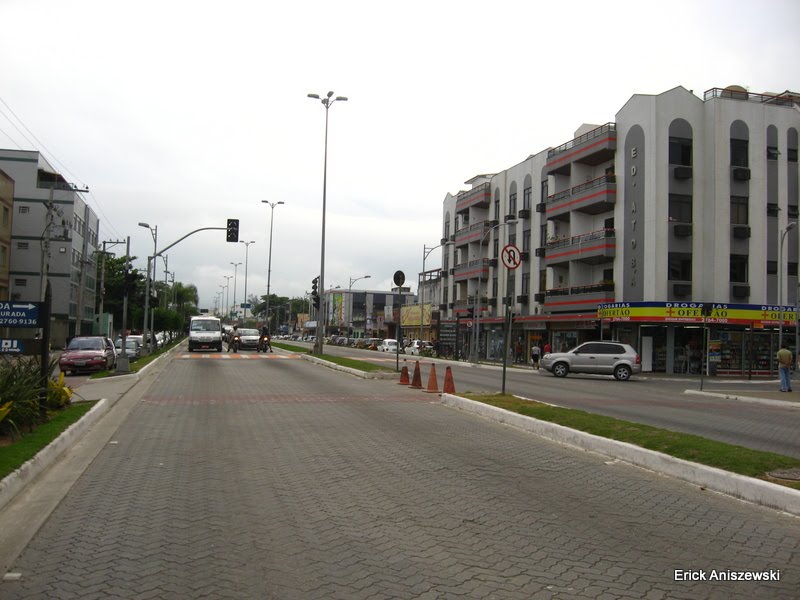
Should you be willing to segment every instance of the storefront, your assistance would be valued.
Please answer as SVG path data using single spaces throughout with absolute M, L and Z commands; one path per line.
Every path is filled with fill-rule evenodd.
M 777 371 L 774 357 L 782 337 L 782 344 L 794 353 L 796 345 L 796 308 L 763 305 L 641 302 L 605 304 L 598 306 L 598 319 L 610 324 L 613 338 L 636 347 L 642 358 L 643 371 L 691 374 L 705 373 L 724 375 L 748 375 L 757 376 L 774 375 Z M 782 336 L 780 332 L 781 322 L 783 326 Z M 708 315 L 702 314 L 705 307 Z

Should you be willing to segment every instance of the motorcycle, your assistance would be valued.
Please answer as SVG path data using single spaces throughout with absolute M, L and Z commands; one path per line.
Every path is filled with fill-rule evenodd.
M 238 352 L 240 344 L 240 336 L 236 333 L 231 339 L 228 345 L 228 351 Z
M 268 352 L 266 351 L 272 352 L 271 344 L 270 339 L 267 335 L 261 335 L 259 339 L 258 345 L 257 352 Z

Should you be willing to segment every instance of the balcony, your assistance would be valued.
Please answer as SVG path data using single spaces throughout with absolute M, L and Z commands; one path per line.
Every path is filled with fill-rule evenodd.
M 615 297 L 614 293 L 615 283 L 610 281 L 593 284 L 563 288 L 548 289 L 545 293 L 545 310 L 550 313 L 557 312 L 595 311 L 598 303 L 615 302 Z
M 463 246 L 473 242 L 488 243 L 488 237 L 487 232 L 498 223 L 492 220 L 485 220 L 463 227 L 455 232 L 455 243 L 456 247 Z
M 454 281 L 458 282 L 480 277 L 485 281 L 488 277 L 489 273 L 489 258 L 480 258 L 456 265 L 453 270 Z
M 552 266 L 575 260 L 594 265 L 613 261 L 616 255 L 616 241 L 614 229 L 603 229 L 597 231 L 547 242 L 545 256 L 545 266 Z
M 458 194 L 456 198 L 456 213 L 460 213 L 467 212 L 471 207 L 480 208 L 489 208 L 491 200 L 491 194 L 490 183 L 488 182 L 467 191 L 463 191 Z
M 731 89 L 713 88 L 704 92 L 704 102 L 716 98 L 724 98 L 752 102 L 760 104 L 771 104 L 790 108 L 794 106 L 796 100 L 790 93 L 778 95 L 770 95 L 766 94 L 752 93 L 742 89 Z
M 576 162 L 594 166 L 598 165 L 613 159 L 616 151 L 617 136 L 615 123 L 607 123 L 556 148 L 549 150 L 545 170 L 546 174 L 558 174 L 569 175 L 571 163 Z
M 545 203 L 545 212 L 546 218 L 566 217 L 572 210 L 594 215 L 613 210 L 616 200 L 616 175 L 605 175 L 598 178 L 562 191 L 548 197 Z

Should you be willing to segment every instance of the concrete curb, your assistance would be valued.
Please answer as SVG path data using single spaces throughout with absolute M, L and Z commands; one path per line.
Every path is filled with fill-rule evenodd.
M 721 493 L 752 503 L 800 516 L 800 491 L 715 468 L 697 464 L 626 443 L 608 439 L 514 413 L 492 406 L 450 394 L 441 394 L 442 404 L 482 416 L 494 421 L 510 425 L 553 441 L 614 458 Z
M 399 374 L 392 372 L 366 372 L 351 368 L 342 366 L 332 362 L 313 356 L 305 354 L 300 355 L 303 359 L 329 368 L 347 373 L 363 379 L 375 379 L 386 380 L 399 378 Z
M 715 392 L 710 392 L 686 389 L 683 393 L 687 395 L 692 395 L 705 396 L 758 404 L 777 406 L 784 408 L 789 408 L 800 409 L 800 403 L 764 398 L 746 396 L 742 396 L 735 394 Z
M 4 508 L 20 491 L 48 467 L 95 423 L 110 409 L 111 403 L 105 399 L 101 399 L 80 420 L 73 424 L 46 447 L 16 470 L 0 481 L 0 511 Z

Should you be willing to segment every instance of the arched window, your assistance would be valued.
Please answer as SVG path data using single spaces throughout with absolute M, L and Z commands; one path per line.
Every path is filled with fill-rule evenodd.
M 524 180 L 523 191 L 523 209 L 530 210 L 532 201 L 532 179 L 530 175 L 526 175 Z
M 740 120 L 736 120 L 731 124 L 730 131 L 730 159 L 732 167 L 740 167 L 749 168 L 749 130 L 747 124 Z
M 669 128 L 669 164 L 683 166 L 692 166 L 693 156 L 693 134 L 691 125 L 685 120 L 680 118 L 672 121 Z
M 516 182 L 512 182 L 510 187 L 509 194 L 507 215 L 512 215 L 516 216 L 517 210 L 517 187 Z
M 768 161 L 777 161 L 779 156 L 778 129 L 773 125 L 769 125 L 767 128 L 767 136 L 766 134 L 767 142 L 766 153 Z

